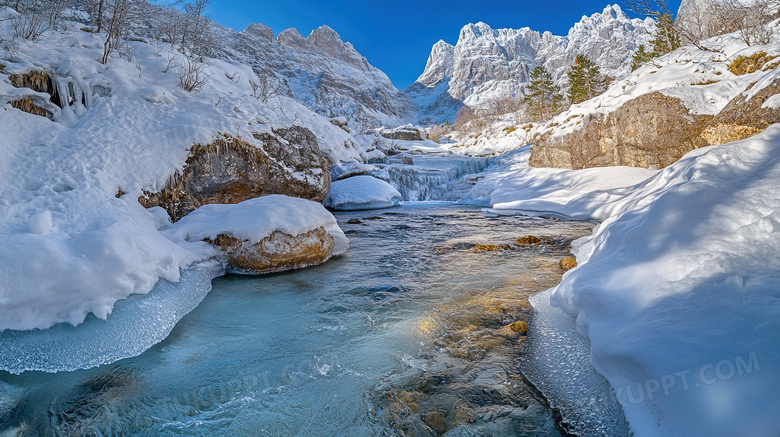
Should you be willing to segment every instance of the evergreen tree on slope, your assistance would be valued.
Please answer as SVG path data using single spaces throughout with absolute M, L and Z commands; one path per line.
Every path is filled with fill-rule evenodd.
M 603 93 L 606 89 L 607 81 L 600 73 L 600 68 L 593 62 L 583 54 L 577 54 L 575 65 L 573 65 L 568 73 L 570 87 L 568 93 L 569 100 L 574 104 L 583 102 Z
M 544 66 L 537 66 L 532 71 L 530 75 L 530 82 L 526 89 L 527 93 L 523 101 L 528 105 L 528 113 L 537 121 L 545 121 L 555 115 L 559 111 L 563 97 L 560 93 L 560 87 L 554 83 L 551 75 Z

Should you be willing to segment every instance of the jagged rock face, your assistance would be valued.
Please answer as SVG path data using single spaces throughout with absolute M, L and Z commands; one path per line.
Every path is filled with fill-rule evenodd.
M 592 118 L 585 121 L 583 127 L 567 135 L 538 138 L 531 150 L 530 166 L 551 167 L 575 169 L 606 166 L 630 166 L 652 168 L 662 168 L 678 160 L 688 151 L 710 145 L 700 136 L 707 123 L 713 118 L 709 115 L 693 115 L 679 99 L 658 93 L 650 93 L 630 101 L 603 119 Z
M 679 99 L 658 93 L 647 94 L 630 101 L 603 119 L 588 119 L 580 129 L 565 135 L 540 137 L 536 140 L 531 151 L 530 165 L 537 167 L 552 167 L 578 169 L 591 167 L 621 165 L 654 168 L 664 167 L 676 161 L 691 150 L 706 146 L 723 144 L 744 139 L 759 134 L 775 123 L 780 123 L 780 109 L 772 107 L 762 107 L 769 98 L 780 93 L 780 78 L 751 96 L 740 93 L 715 116 L 692 114 Z
M 528 28 L 494 30 L 484 23 L 470 24 L 464 27 L 455 46 L 439 41 L 433 48 L 424 72 L 406 92 L 421 109 L 421 120 L 441 122 L 448 120 L 453 121 L 456 111 L 464 105 L 479 106 L 500 99 L 521 97 L 528 82 L 529 72 L 538 65 L 544 65 L 562 86 L 567 80 L 566 73 L 578 54 L 585 54 L 600 66 L 604 74 L 614 78 L 621 78 L 629 73 L 632 56 L 639 44 L 646 44 L 654 27 L 652 20 L 629 19 L 618 6 L 609 6 L 602 12 L 584 18 L 570 30 L 567 36 L 555 36 L 548 32 L 540 33 Z
M 316 138 L 312 132 L 302 127 L 294 126 L 288 129 L 275 130 L 272 134 L 256 134 L 255 138 L 262 142 L 262 147 L 257 147 L 239 139 L 225 136 L 207 145 L 195 145 L 181 174 L 173 178 L 165 189 L 158 193 L 147 193 L 138 200 L 145 207 L 160 206 L 167 210 L 173 222 L 178 220 L 204 204 L 235 204 L 245 200 L 272 194 L 282 194 L 321 202 L 330 190 L 329 160 L 319 149 Z
M 258 75 L 270 77 L 275 83 L 280 83 L 283 92 L 295 97 L 316 112 L 327 117 L 345 117 L 365 125 L 397 125 L 407 123 L 416 117 L 417 110 L 406 94 L 396 89 L 388 77 L 381 71 L 373 66 L 348 43 L 343 42 L 338 34 L 327 26 L 320 27 L 305 38 L 295 29 L 286 29 L 274 40 L 272 29 L 260 24 L 253 24 L 241 32 L 224 29 L 226 45 L 221 54 L 224 59 L 238 60 L 251 66 Z
M 209 242 L 218 247 L 227 255 L 228 272 L 243 274 L 262 274 L 278 272 L 311 266 L 323 263 L 331 257 L 335 244 L 334 239 L 322 226 L 311 231 L 296 235 L 290 235 L 282 232 L 276 231 L 254 244 L 248 241 L 242 241 L 232 236 L 226 235 L 220 235 L 215 239 Z
M 676 22 L 692 36 L 699 38 L 708 38 L 715 35 L 722 30 L 714 13 L 714 9 L 718 7 L 721 2 L 717 0 L 682 0 L 676 16 Z
M 780 79 L 776 79 L 772 83 L 749 98 L 742 92 L 724 108 L 707 126 L 702 134 L 709 144 L 718 145 L 743 139 L 765 131 L 771 124 L 780 123 L 780 109 L 771 107 L 763 107 L 764 103 L 771 97 L 780 93 Z

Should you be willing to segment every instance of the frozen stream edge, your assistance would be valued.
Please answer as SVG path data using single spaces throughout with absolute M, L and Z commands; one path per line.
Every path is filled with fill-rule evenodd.
M 31 371 L 57 372 L 91 368 L 138 355 L 165 339 L 180 320 L 198 306 L 212 288 L 211 280 L 224 274 L 224 267 L 217 261 L 208 261 L 181 271 L 180 282 L 174 283 L 161 279 L 147 295 L 132 295 L 128 299 L 118 302 L 106 321 L 91 315 L 79 326 L 62 323 L 44 330 L 18 331 L 6 330 L 0 334 L 0 368 L 14 374 Z
M 631 436 L 630 428 L 618 400 L 606 379 L 593 368 L 590 361 L 590 341 L 577 332 L 575 319 L 561 310 L 552 306 L 550 300 L 553 288 L 531 296 L 530 301 L 534 308 L 529 323 L 529 329 L 521 365 L 522 374 L 544 395 L 551 407 L 560 411 L 566 431 L 581 436 Z

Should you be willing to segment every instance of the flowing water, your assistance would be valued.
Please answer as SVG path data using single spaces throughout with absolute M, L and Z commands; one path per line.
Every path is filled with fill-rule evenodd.
M 567 241 L 589 233 L 593 224 L 524 217 L 486 217 L 478 208 L 432 203 L 377 211 L 341 213 L 336 215 L 351 241 L 349 252 L 318 267 L 262 277 L 228 276 L 216 279 L 206 299 L 177 325 L 167 339 L 138 356 L 88 370 L 55 373 L 29 372 L 16 376 L 0 371 L 0 435 L 153 435 L 300 436 L 463 435 L 560 435 L 542 398 L 524 382 L 518 371 L 524 338 L 514 322 L 529 317 L 528 296 L 558 283 L 561 273 L 557 262 L 568 253 Z M 551 236 L 541 245 L 517 245 L 514 240 L 525 235 Z

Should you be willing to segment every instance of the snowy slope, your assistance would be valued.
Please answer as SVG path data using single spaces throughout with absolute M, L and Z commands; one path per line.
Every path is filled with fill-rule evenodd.
M 780 177 L 780 125 L 775 125 L 760 135 L 738 142 L 695 150 L 660 172 L 634 168 L 599 168 L 580 170 L 517 168 L 492 177 L 499 181 L 491 198 L 496 213 L 510 213 L 517 210 L 584 219 L 593 218 L 604 220 L 591 235 L 572 244 L 579 266 L 568 272 L 547 300 L 576 320 L 576 330 L 590 341 L 590 364 L 608 380 L 635 436 L 700 436 L 719 435 L 764 436 L 780 433 L 780 421 L 774 413 L 780 406 L 777 393 L 780 388 L 780 350 L 774 337 L 780 326 L 777 285 L 780 275 L 780 239 L 778 235 L 780 200 L 775 183 Z M 561 349 L 551 363 L 562 367 L 571 357 L 569 351 Z M 568 322 L 562 323 L 552 335 L 566 337 Z M 566 382 L 556 391 L 578 396 Z M 546 301 L 536 311 L 555 312 Z M 557 315 L 544 313 L 541 317 L 556 320 Z M 600 418 L 604 424 L 613 419 Z
M 141 207 L 137 200 L 143 189 L 158 191 L 185 162 L 189 145 L 207 143 L 223 132 L 256 144 L 252 135 L 298 124 L 315 132 L 321 148 L 334 162 L 358 159 L 365 156 L 348 134 L 294 100 L 282 96 L 265 104 L 252 96 L 248 79 L 256 77 L 249 66 L 210 58 L 205 71 L 210 79 L 199 93 L 189 93 L 179 87 L 174 68 L 164 72 L 168 56 L 180 56 L 164 44 L 134 43 L 133 63 L 114 55 L 105 66 L 97 62 L 103 50 L 99 36 L 79 30 L 80 25 L 71 22 L 65 32 L 48 32 L 36 42 L 17 40 L 10 52 L 7 45 L 0 47 L 0 63 L 5 66 L 0 78 L 0 187 L 0 330 L 43 328 L 62 322 L 80 324 L 89 313 L 105 320 L 116 302 L 133 294 L 147 294 L 160 279 L 178 282 L 181 270 L 216 255 L 214 249 L 202 242 L 172 241 L 158 231 L 167 221 Z M 20 95 L 36 95 L 32 90 L 11 87 L 8 74 L 43 70 L 55 75 L 67 94 L 73 92 L 73 105 L 53 109 L 55 121 L 14 110 L 9 103 Z M 8 41 L 9 21 L 0 21 L 0 34 Z
M 544 65 L 561 85 L 565 83 L 567 70 L 572 64 L 577 54 L 583 53 L 598 64 L 604 74 L 614 78 L 621 78 L 629 74 L 632 55 L 639 45 L 647 42 L 654 27 L 653 20 L 629 19 L 618 5 L 606 7 L 603 12 L 584 17 L 569 32 L 567 36 L 554 36 L 549 32 L 541 33 L 527 28 L 494 30 L 484 23 L 469 24 L 462 28 L 456 46 L 441 41 L 434 45 L 425 70 L 415 83 L 405 91 L 421 109 L 421 118 L 439 122 L 454 119 L 455 112 L 463 105 L 480 106 L 501 98 L 517 98 L 523 95 L 530 71 L 537 65 Z

